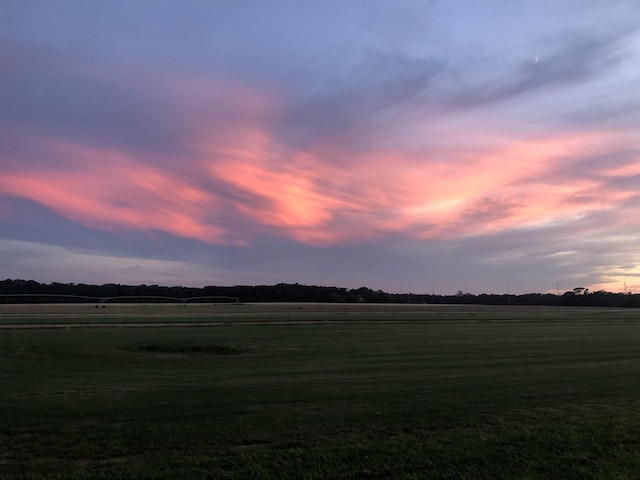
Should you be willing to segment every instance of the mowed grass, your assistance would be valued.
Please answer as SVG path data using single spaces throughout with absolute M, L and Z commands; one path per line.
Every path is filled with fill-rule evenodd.
M 261 306 L 231 306 L 252 315 L 295 322 L 311 317 L 321 323 L 255 325 L 239 316 L 231 327 L 98 328 L 0 330 L 0 479 L 155 479 L 159 478 L 228 479 L 317 479 L 321 478 L 484 479 L 583 479 L 638 478 L 640 467 L 640 312 L 598 309 L 565 311 L 551 309 L 467 307 L 456 311 L 431 306 L 431 311 L 390 307 L 349 306 L 352 322 L 336 323 L 348 316 L 336 306 L 313 306 L 313 314 L 294 306 Z M 176 317 L 166 305 L 143 307 L 158 322 Z M 21 323 L 40 323 L 37 309 L 22 317 Z M 135 317 L 142 306 L 122 307 L 121 315 Z M 75 306 L 68 306 L 73 318 L 82 319 Z M 181 315 L 188 319 L 190 306 Z
M 613 309 L 567 307 L 523 306 L 447 305 L 413 304 L 368 304 L 284 303 L 178 304 L 174 303 L 158 304 L 107 304 L 51 304 L 46 306 L 35 304 L 10 304 L 0 305 L 0 326 L 26 324 L 47 326 L 63 324 L 96 326 L 118 324 L 153 324 L 159 322 L 184 323 L 218 323 L 311 322 L 410 322 L 471 321 L 508 322 L 519 321 L 589 321 L 634 320 L 640 317 L 639 312 L 629 309 Z

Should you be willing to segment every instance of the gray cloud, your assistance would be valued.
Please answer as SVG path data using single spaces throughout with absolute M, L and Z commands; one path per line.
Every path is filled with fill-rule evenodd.
M 565 122 L 570 125 L 588 126 L 596 129 L 606 125 L 621 128 L 625 128 L 634 129 L 640 122 L 640 99 L 635 91 L 622 91 L 615 89 L 609 94 L 603 93 L 600 97 L 594 98 L 586 105 L 581 105 L 574 108 L 564 116 Z
M 153 84 L 153 75 L 147 74 L 139 75 L 139 71 L 125 72 L 121 63 L 101 63 L 87 57 L 61 53 L 51 49 L 10 44 L 3 44 L 0 54 L 6 59 L 0 90 L 0 122 L 36 134 L 68 139 L 68 141 L 152 153 L 184 152 L 181 143 L 185 133 L 181 127 L 180 111 L 168 95 Z
M 334 84 L 326 84 L 318 91 L 294 100 L 285 113 L 280 129 L 286 142 L 302 146 L 331 139 L 333 141 L 343 138 L 347 146 L 351 140 L 355 143 L 363 135 L 369 135 L 376 115 L 404 107 L 418 97 L 432 84 L 432 80 L 444 67 L 441 59 L 412 57 L 405 54 L 370 50 L 363 53 L 360 61 L 356 63 L 355 67 L 346 71 L 341 79 Z
M 556 44 L 549 52 L 536 58 L 531 57 L 523 62 L 513 71 L 499 72 L 503 74 L 493 80 L 493 84 L 477 85 L 470 88 L 464 87 L 444 102 L 457 107 L 472 107 L 502 102 L 530 93 L 535 93 L 543 89 L 563 87 L 585 82 L 601 76 L 610 69 L 620 64 L 623 59 L 620 53 L 620 44 L 627 34 L 618 32 L 614 35 L 601 36 L 587 32 L 565 34 L 552 42 Z

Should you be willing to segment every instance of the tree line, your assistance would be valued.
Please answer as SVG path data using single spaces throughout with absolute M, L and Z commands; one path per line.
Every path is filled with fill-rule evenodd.
M 198 299 L 195 297 L 224 297 L 237 298 L 243 302 L 283 302 L 372 303 L 402 303 L 515 305 L 640 307 L 640 295 L 623 294 L 600 291 L 592 292 L 578 288 L 560 295 L 545 293 L 531 293 L 518 295 L 496 294 L 481 294 L 477 295 L 460 292 L 453 295 L 402 293 L 390 293 L 365 287 L 350 289 L 333 286 L 322 286 L 294 284 L 217 286 L 207 286 L 200 288 L 178 286 L 105 284 L 97 285 L 53 282 L 48 284 L 41 283 L 31 280 L 8 279 L 0 282 L 0 303 L 53 303 L 88 302 L 127 296 L 127 302 L 142 301 L 153 296 L 155 301 L 182 299 Z

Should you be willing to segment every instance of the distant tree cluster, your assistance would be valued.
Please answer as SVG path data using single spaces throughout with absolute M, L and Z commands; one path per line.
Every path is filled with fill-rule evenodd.
M 460 291 L 454 295 L 445 295 L 402 293 L 389 293 L 364 287 L 350 289 L 332 286 L 319 286 L 282 283 L 275 285 L 239 286 L 209 286 L 198 288 L 177 286 L 104 284 L 98 285 L 67 283 L 56 283 L 44 284 L 31 280 L 8 280 L 0 281 L 0 303 L 85 302 L 114 297 L 129 297 L 126 301 L 144 301 L 145 297 L 156 297 L 154 301 L 164 298 L 188 299 L 198 297 L 235 297 L 244 302 L 289 302 L 364 303 L 451 304 L 518 305 L 640 307 L 640 295 L 620 294 L 602 291 L 590 292 L 585 289 L 575 289 L 560 296 L 552 294 L 532 293 L 520 295 L 494 294 L 486 294 L 474 295 Z
M 559 301 L 559 305 L 568 306 L 592 306 L 615 307 L 640 307 L 640 295 L 628 293 L 627 294 L 619 293 L 613 293 L 602 290 L 591 292 L 587 289 L 583 288 L 577 288 L 572 291 L 568 291 L 561 296 Z

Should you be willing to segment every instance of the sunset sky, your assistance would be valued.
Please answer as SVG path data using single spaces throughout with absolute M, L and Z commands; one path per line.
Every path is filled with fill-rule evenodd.
M 154 1 L 57 1 L 3 0 L 0 4 L 0 277 L 48 282 L 153 284 L 186 286 L 297 283 L 420 293 L 497 293 L 562 292 L 576 287 L 640 293 L 640 0 L 504 0 L 378 1 L 372 0 Z

